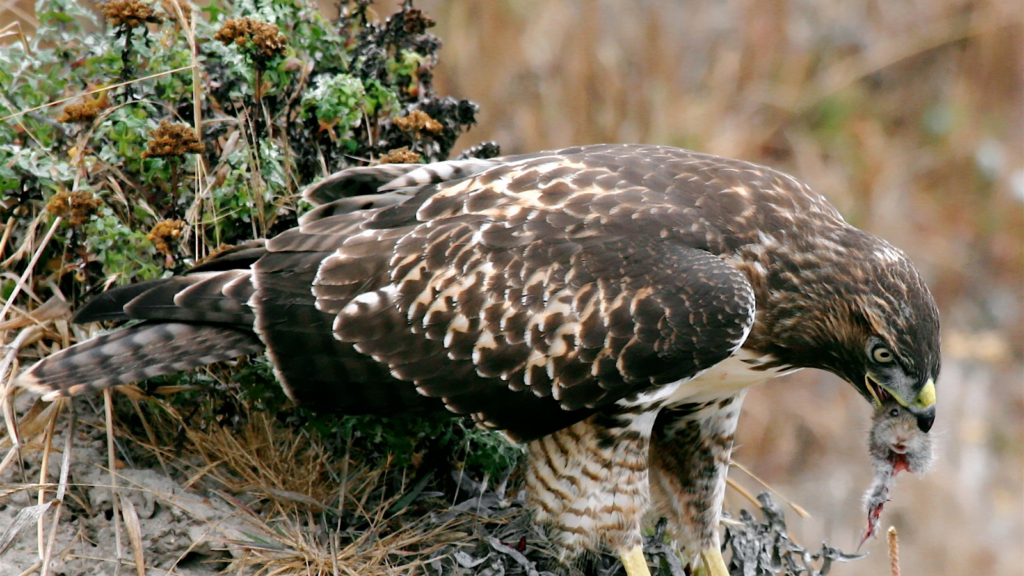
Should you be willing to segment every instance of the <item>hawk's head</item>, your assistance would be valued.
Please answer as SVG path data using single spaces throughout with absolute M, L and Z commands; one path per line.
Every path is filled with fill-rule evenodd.
M 872 258 L 860 266 L 874 275 L 874 283 L 866 283 L 861 286 L 875 286 L 857 294 L 851 294 L 849 314 L 854 325 L 845 346 L 843 362 L 835 371 L 851 383 L 878 408 L 891 398 L 906 408 L 916 417 L 919 429 L 929 432 L 935 418 L 936 382 L 940 369 L 939 319 L 937 307 L 930 292 L 914 267 L 903 254 L 878 239 Z
M 935 301 L 917 271 L 903 253 L 876 237 L 851 228 L 853 238 L 846 239 L 841 261 L 837 263 L 834 244 L 832 257 L 819 259 L 825 266 L 815 266 L 805 259 L 806 266 L 787 277 L 786 288 L 773 295 L 777 302 L 772 330 L 777 343 L 774 354 L 778 359 L 794 366 L 826 369 L 844 378 L 877 408 L 890 399 L 905 407 L 916 417 L 919 429 L 929 431 L 935 419 L 936 383 L 940 368 L 939 317 Z

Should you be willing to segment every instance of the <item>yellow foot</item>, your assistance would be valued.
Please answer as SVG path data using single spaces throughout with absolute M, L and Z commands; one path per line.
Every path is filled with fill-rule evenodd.
M 627 576 L 651 576 L 641 546 L 636 546 L 629 550 L 620 551 L 619 556 L 625 569 Z
M 713 544 L 710 548 L 706 549 L 701 555 L 701 561 L 699 566 L 695 573 L 695 576 L 730 576 L 726 565 L 717 544 Z

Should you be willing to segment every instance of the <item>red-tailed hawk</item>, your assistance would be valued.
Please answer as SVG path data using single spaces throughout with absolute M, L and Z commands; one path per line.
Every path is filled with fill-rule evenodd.
M 320 206 L 302 218 L 299 226 L 261 244 L 223 253 L 181 276 L 125 286 L 100 295 L 77 313 L 76 322 L 135 319 L 144 321 L 61 351 L 23 372 L 18 382 L 53 399 L 173 372 L 265 349 L 287 394 L 304 406 L 354 413 L 395 413 L 444 407 L 529 444 L 527 483 L 538 516 L 570 553 L 606 545 L 621 555 L 630 576 L 648 574 L 641 550 L 640 520 L 649 506 L 668 519 L 673 539 L 692 570 L 704 559 L 713 574 L 725 573 L 716 535 L 729 457 L 745 388 L 776 375 L 807 367 L 826 369 L 844 378 L 876 406 L 893 400 L 911 413 L 923 433 L 932 426 L 939 363 L 938 312 L 929 291 L 905 255 L 881 239 L 848 225 L 827 201 L 790 176 L 757 165 L 663 146 L 598 145 L 496 159 L 355 168 L 335 174 L 307 191 L 305 198 Z

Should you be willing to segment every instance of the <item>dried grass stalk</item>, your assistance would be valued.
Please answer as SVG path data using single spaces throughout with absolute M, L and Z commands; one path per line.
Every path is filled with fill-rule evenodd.
M 136 569 L 138 576 L 146 576 L 145 561 L 144 552 L 142 542 L 142 530 L 137 512 L 132 501 L 121 494 L 120 499 L 121 509 L 133 555 Z
M 60 105 L 75 99 L 108 91 L 152 79 L 195 68 L 195 64 L 182 67 L 119 83 L 91 90 L 49 103 L 13 113 L 0 119 L 1 122 L 43 109 Z
M 104 398 L 105 420 L 107 439 L 108 463 L 110 482 L 112 514 L 111 520 L 114 524 L 116 557 L 118 564 L 123 557 L 122 548 L 122 539 L 119 515 L 119 495 L 116 468 L 117 459 L 115 453 L 115 447 L 113 427 L 113 413 L 112 396 L 110 388 L 103 389 Z
M 56 218 L 32 257 L 28 265 L 9 296 L 7 301 L 0 313 L 0 319 L 5 318 L 13 305 L 17 296 L 26 285 L 27 278 L 32 274 L 39 259 L 43 251 L 59 225 L 63 219 L 59 216 Z
M 53 556 L 53 549 L 59 524 L 70 471 L 71 454 L 77 416 L 73 411 L 67 427 L 58 488 L 56 498 L 50 503 L 57 502 L 50 530 L 42 560 L 42 571 L 41 576 L 48 576 L 51 560 Z M 54 403 L 60 407 L 64 406 L 64 399 Z

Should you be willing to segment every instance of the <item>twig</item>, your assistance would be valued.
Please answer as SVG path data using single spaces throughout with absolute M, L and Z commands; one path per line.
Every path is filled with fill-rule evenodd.
M 0 312 L 0 319 L 5 319 L 18 294 L 19 294 L 27 279 L 33 270 L 44 249 L 53 235 L 57 227 L 62 221 L 62 217 L 58 216 L 55 219 L 51 227 L 40 244 L 22 275 L 9 296 L 4 308 Z
M 20 349 L 42 334 L 42 330 L 39 326 L 33 325 L 21 330 L 16 338 L 10 345 L 6 346 L 7 350 L 0 362 L 0 382 L 3 382 L 3 387 L 0 391 L 0 407 L 3 413 L 5 423 L 11 443 L 11 450 L 0 464 L 0 474 L 13 461 L 14 457 L 20 455 L 20 437 L 17 420 L 11 400 L 15 373 L 16 358 Z
M 196 38 L 196 20 L 194 7 L 188 3 L 189 17 L 186 16 L 180 2 L 171 2 L 176 17 L 188 43 L 192 65 L 193 119 L 193 124 L 197 139 L 201 142 L 203 135 L 202 105 L 203 99 L 202 91 L 204 86 L 201 80 L 200 73 L 201 69 L 198 59 L 198 44 Z M 201 243 L 205 236 L 204 229 L 200 228 L 201 224 L 201 211 L 197 211 L 193 216 L 191 207 L 186 214 L 186 219 L 190 225 L 186 229 L 183 242 L 187 243 L 189 235 L 195 233 L 196 241 L 194 255 L 197 260 L 207 255 L 205 248 Z M 201 205 L 206 168 L 204 155 L 200 154 L 196 158 L 196 165 L 194 183 L 194 205 Z
M 123 557 L 122 550 L 122 538 L 119 519 L 117 476 L 115 470 L 116 458 L 114 448 L 112 396 L 110 388 L 104 388 L 104 399 L 108 456 L 108 467 L 110 476 L 111 488 L 112 521 L 114 522 L 116 555 L 117 563 L 115 569 L 115 576 L 120 574 L 121 561 Z
M 31 250 L 31 243 L 35 236 L 36 230 L 43 219 L 48 213 L 42 210 L 29 224 L 27 230 L 23 235 L 24 239 L 19 247 L 7 258 L 0 263 L 0 269 L 7 269 L 14 263 L 20 261 L 25 253 Z
M 6 223 L 2 238 L 0 238 L 0 258 L 2 258 L 3 253 L 5 249 L 15 222 L 15 217 L 11 216 Z
M 761 504 L 753 494 L 735 480 L 728 477 L 726 479 L 727 486 L 731 488 L 741 495 L 745 499 L 753 505 L 759 508 Z
M 805 519 L 812 517 L 806 510 L 781 494 L 770 485 L 756 475 L 750 470 L 743 465 L 731 459 L 730 464 L 743 472 L 760 484 L 773 493 L 780 499 L 788 505 L 800 516 Z
M 254 237 L 259 238 L 266 238 L 266 224 L 264 204 L 264 194 L 266 190 L 266 183 L 262 176 L 262 160 L 260 154 L 259 137 L 258 132 L 259 126 L 253 122 L 258 122 L 258 117 L 254 119 L 244 107 L 243 112 L 246 118 L 252 126 L 252 130 L 246 130 L 247 122 L 240 122 L 238 126 L 246 140 L 250 160 L 256 169 L 250 171 L 250 184 L 252 191 L 253 204 L 257 213 L 255 218 L 250 218 L 252 226 Z M 248 137 L 252 137 L 251 143 Z
M 32 50 L 29 42 L 21 27 L 21 23 L 17 20 L 0 29 L 0 39 L 10 36 L 17 36 L 23 44 L 26 52 L 29 56 L 35 56 Z M 26 19 L 30 18 L 34 20 L 34 18 L 26 12 L 18 9 L 17 3 L 5 5 L 5 9 L 15 13 L 19 18 Z M 38 21 L 35 21 L 32 26 L 38 26 Z
M 1 122 L 26 114 L 43 109 L 59 105 L 78 98 L 118 88 L 127 85 L 191 69 L 195 65 L 191 65 L 172 70 L 158 73 L 141 78 L 139 78 L 105 87 L 95 89 L 63 99 L 17 112 L 13 114 L 0 118 Z
M 163 456 L 158 448 L 159 444 L 157 440 L 154 432 L 147 419 L 142 411 L 137 399 L 135 397 L 129 396 L 131 402 L 135 411 L 141 422 L 148 439 L 154 448 L 153 452 L 159 463 L 164 474 L 171 476 Z
M 42 562 L 38 561 L 19 575 L 20 576 L 27 576 L 36 572 L 42 566 Z
M 131 547 L 136 569 L 138 576 L 146 576 L 144 549 L 142 542 L 142 531 L 138 515 L 131 500 L 122 495 L 120 495 L 120 502 L 123 518 Z
M 329 541 L 329 549 L 333 576 L 339 576 L 337 559 L 338 561 L 338 536 L 340 530 L 331 533 Z
M 37 504 L 41 505 L 45 503 L 46 493 L 47 476 L 49 463 L 49 458 L 52 448 L 52 442 L 57 418 L 55 414 L 50 420 L 44 433 L 44 438 L 42 460 L 39 475 L 39 480 L 40 488 L 38 492 Z M 40 557 L 45 557 L 46 546 L 44 529 L 46 516 L 45 512 L 39 519 L 37 523 L 38 552 Z
M 349 480 L 349 467 L 354 434 L 350 428 L 348 435 L 344 457 L 342 464 L 340 487 L 339 491 L 338 514 L 338 530 L 340 531 L 341 527 L 342 515 L 345 508 L 345 501 L 347 494 L 347 488 Z
M 42 333 L 42 329 L 36 325 L 31 325 L 21 330 L 15 340 L 11 344 L 0 347 L 5 348 L 4 355 L 0 362 L 0 381 L 8 379 L 9 371 L 18 354 L 23 347 L 35 341 Z M 13 382 L 8 382 L 5 386 L 3 397 L 6 401 L 10 386 Z
M 66 431 L 65 444 L 62 459 L 60 478 L 55 499 L 57 503 L 42 561 L 43 565 L 41 576 L 48 576 L 55 540 L 67 487 L 71 462 L 72 441 L 74 437 L 77 414 L 72 409 L 71 416 Z M 55 421 L 60 407 L 64 405 L 65 399 L 57 399 L 58 409 L 54 416 Z

